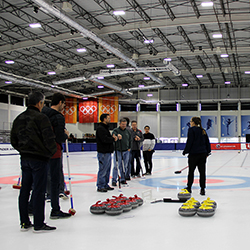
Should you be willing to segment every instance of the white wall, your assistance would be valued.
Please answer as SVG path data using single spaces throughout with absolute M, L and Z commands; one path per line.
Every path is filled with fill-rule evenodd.
M 72 124 L 68 123 L 66 125 L 66 129 L 71 133 L 77 138 L 81 138 L 84 136 L 82 135 L 88 133 L 92 134 L 95 134 L 94 125 L 93 123 L 84 123 L 86 124 L 79 123 L 77 122 L 76 124 Z

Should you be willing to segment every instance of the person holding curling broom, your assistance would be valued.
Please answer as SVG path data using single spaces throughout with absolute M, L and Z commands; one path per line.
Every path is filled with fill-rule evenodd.
M 197 165 L 200 175 L 200 186 L 201 188 L 200 193 L 201 195 L 205 195 L 206 179 L 206 161 L 207 157 L 211 154 L 211 148 L 208 136 L 206 132 L 203 128 L 201 124 L 201 120 L 200 117 L 192 117 L 190 121 L 191 126 L 188 131 L 188 135 L 186 145 L 184 150 L 182 154 L 184 155 L 188 153 L 188 160 L 189 168 L 188 177 L 188 181 L 186 189 L 191 193 L 191 189 L 194 179 L 194 172 Z

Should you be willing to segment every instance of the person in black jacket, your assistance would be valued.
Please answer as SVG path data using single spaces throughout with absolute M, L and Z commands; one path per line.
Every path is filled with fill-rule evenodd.
M 98 127 L 96 131 L 97 151 L 97 156 L 99 164 L 99 166 L 97 178 L 97 191 L 100 192 L 106 192 L 111 190 L 115 190 L 111 186 L 110 188 L 109 183 L 111 164 L 111 152 L 112 154 L 114 150 L 113 141 L 117 141 L 118 137 L 114 135 L 112 136 L 109 131 L 110 115 L 108 114 L 102 114 L 100 117 L 101 122 Z
M 28 98 L 28 108 L 14 120 L 11 132 L 11 145 L 20 153 L 21 159 L 22 179 L 19 200 L 19 211 L 22 231 L 28 230 L 32 225 L 29 219 L 28 212 L 28 203 L 31 189 L 34 188 L 32 193 L 33 199 L 34 230 L 36 232 L 57 229 L 54 227 L 50 227 L 44 223 L 45 195 L 49 160 L 56 151 L 56 147 L 55 136 L 53 132 L 51 124 L 47 116 L 41 113 L 41 111 L 44 105 L 44 95 L 40 92 L 32 92 Z
M 51 208 L 52 208 L 50 216 L 51 219 L 58 219 L 70 217 L 72 215 L 69 213 L 61 212 L 59 202 L 60 179 L 62 168 L 62 163 L 61 159 L 62 155 L 62 143 L 68 138 L 69 132 L 65 128 L 65 119 L 61 112 L 65 105 L 65 97 L 60 93 L 55 93 L 52 98 L 51 108 L 45 106 L 42 111 L 49 119 L 52 125 L 54 133 L 55 133 L 56 139 L 57 150 L 50 160 L 49 165 L 50 180 L 51 188 L 50 186 L 51 204 Z
M 188 181 L 186 189 L 191 193 L 191 188 L 193 183 L 194 177 L 194 172 L 197 165 L 200 175 L 200 186 L 201 188 L 200 193 L 201 195 L 205 195 L 206 180 L 206 161 L 207 157 L 211 154 L 211 148 L 208 136 L 206 132 L 202 127 L 201 123 L 201 119 L 198 117 L 192 117 L 190 123 L 191 126 L 188 131 L 188 135 L 186 145 L 182 155 L 189 154 L 188 159 L 189 168 L 188 177 Z

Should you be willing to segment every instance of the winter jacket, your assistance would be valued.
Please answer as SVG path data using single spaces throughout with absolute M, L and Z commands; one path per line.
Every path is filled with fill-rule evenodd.
M 96 131 L 97 150 L 97 152 L 102 153 L 113 153 L 114 149 L 113 142 L 114 142 L 114 138 L 112 136 L 109 131 L 109 126 L 101 122 L 97 128 Z
M 144 138 L 143 143 L 143 151 L 153 150 L 155 145 L 155 138 L 153 134 L 149 132 L 149 133 L 146 134 L 146 133 L 143 134 Z
M 42 109 L 42 113 L 46 115 L 49 119 L 52 125 L 56 138 L 55 138 L 57 145 L 57 151 L 53 157 L 51 158 L 59 158 L 61 157 L 62 147 L 62 143 L 68 138 L 67 133 L 66 135 L 64 131 L 65 127 L 65 119 L 63 115 L 61 113 L 54 109 L 53 109 L 46 106 Z
M 188 131 L 188 135 L 186 144 L 185 148 L 183 152 L 183 155 L 188 154 L 186 153 L 193 154 L 200 154 L 205 153 L 209 156 L 211 152 L 211 148 L 208 136 L 206 135 L 208 134 L 203 134 L 203 130 L 200 127 L 196 126 L 192 126 L 194 127 L 190 127 Z
M 47 116 L 41 113 L 38 108 L 33 106 L 29 106 L 26 110 L 16 117 L 13 123 L 11 131 L 11 144 L 20 154 L 22 158 L 29 159 L 36 159 L 40 160 L 47 161 L 51 158 L 56 151 L 56 147 L 55 136 L 53 132 L 51 124 Z
M 117 140 L 119 141 L 115 142 L 115 146 L 116 150 L 124 152 L 125 151 L 126 151 L 131 148 L 131 137 L 130 133 L 126 128 L 123 130 L 119 127 L 115 129 L 114 128 L 112 135 L 115 134 L 117 136 L 119 134 L 123 135 L 122 136 L 122 140 Z
M 137 129 L 135 132 L 131 127 L 131 139 L 132 141 L 131 146 L 131 150 L 140 150 L 141 145 L 144 139 L 143 135 L 141 130 Z M 136 136 L 140 137 L 140 141 L 136 141 L 135 138 Z

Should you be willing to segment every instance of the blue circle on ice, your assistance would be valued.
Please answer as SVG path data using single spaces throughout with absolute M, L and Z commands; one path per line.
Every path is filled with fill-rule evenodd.
M 234 176 L 207 176 L 207 179 L 212 178 L 229 179 L 227 178 L 233 179 L 237 179 L 241 180 L 241 183 L 229 185 L 213 186 L 208 186 L 209 189 L 229 189 L 242 188 L 246 188 L 250 187 L 250 177 Z M 142 180 L 141 179 L 140 184 L 147 186 L 154 187 L 170 189 L 177 189 L 175 188 L 181 185 L 175 184 L 177 185 L 166 184 L 162 182 L 169 179 L 183 179 L 183 176 L 170 176 L 172 177 L 167 177 L 153 178 Z

